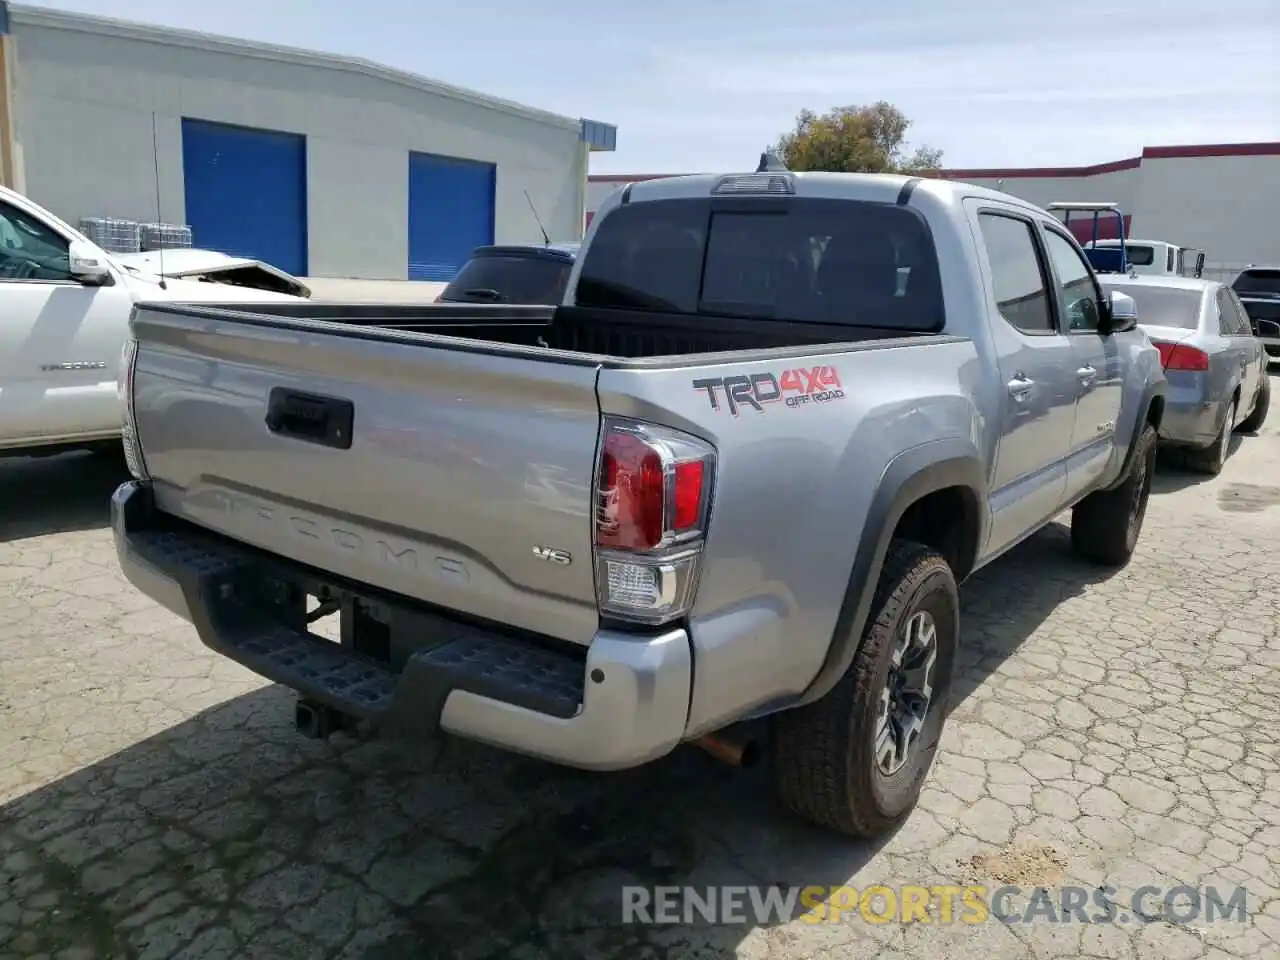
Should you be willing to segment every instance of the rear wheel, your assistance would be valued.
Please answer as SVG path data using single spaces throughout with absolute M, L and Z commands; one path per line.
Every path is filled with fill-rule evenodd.
M 1227 458 L 1237 410 L 1238 401 L 1234 396 L 1228 405 L 1220 431 L 1213 443 L 1207 448 L 1188 451 L 1185 463 L 1193 471 L 1214 475 L 1220 474 Z
M 1145 423 L 1133 452 L 1128 476 L 1117 487 L 1093 493 L 1077 504 L 1072 511 L 1071 530 L 1072 544 L 1077 553 L 1092 562 L 1115 566 L 1127 563 L 1136 547 L 1146 512 L 1156 460 L 1157 434 L 1153 426 Z
M 1237 428 L 1238 432 L 1245 433 L 1254 433 L 1261 429 L 1265 422 L 1268 414 L 1271 395 L 1270 379 L 1264 370 L 1262 379 L 1253 410 L 1250 414 Z
M 950 566 L 938 552 L 912 541 L 893 541 L 878 584 L 869 623 L 849 670 L 828 694 L 816 702 L 776 716 L 773 766 L 777 793 L 787 807 L 808 820 L 849 835 L 872 838 L 891 830 L 912 811 L 933 761 L 944 722 L 959 629 L 959 595 Z

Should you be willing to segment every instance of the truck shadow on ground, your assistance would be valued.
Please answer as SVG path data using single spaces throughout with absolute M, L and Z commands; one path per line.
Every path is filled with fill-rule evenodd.
M 1161 448 L 1158 455 L 1156 472 L 1152 480 L 1152 494 L 1156 496 L 1169 494 L 1217 480 L 1219 477 L 1194 470 L 1187 466 L 1184 455 L 1179 449 Z M 1231 459 L 1240 453 L 1242 446 L 1259 442 L 1259 434 L 1242 434 L 1236 433 L 1230 439 L 1224 473 L 1231 471 Z
M 776 918 L 723 926 L 698 919 L 662 927 L 623 923 L 624 887 L 837 886 L 873 874 L 882 846 L 845 840 L 789 817 L 770 799 L 767 768 L 735 771 L 688 747 L 641 770 L 605 775 L 569 771 L 449 738 L 424 745 L 336 737 L 326 743 L 301 739 L 291 727 L 292 694 L 270 685 L 221 705 L 0 807 L 0 891 L 31 908 L 0 917 L 0 949 L 27 956 L 73 948 L 104 957 L 228 956 L 470 960 L 728 958 L 756 926 L 771 937 Z M 1109 573 L 1073 559 L 1065 529 L 1054 524 L 972 579 L 962 590 L 966 641 L 953 698 L 961 702 L 1021 645 L 1060 603 Z M 168 674 L 140 648 L 136 670 L 159 698 Z
M 24 457 L 0 458 L 0 543 L 32 537 L 105 527 L 109 525 L 111 495 L 117 486 L 130 478 L 122 455 L 110 450 L 99 453 L 76 452 L 47 457 L 28 458 Z

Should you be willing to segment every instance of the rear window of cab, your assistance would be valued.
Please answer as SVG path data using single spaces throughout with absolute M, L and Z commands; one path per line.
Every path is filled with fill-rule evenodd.
M 937 252 L 926 222 L 916 211 L 894 204 L 815 198 L 787 198 L 785 202 L 732 204 L 702 198 L 637 202 L 616 208 L 601 221 L 585 253 L 575 295 L 578 306 L 926 332 L 942 330 L 944 314 Z

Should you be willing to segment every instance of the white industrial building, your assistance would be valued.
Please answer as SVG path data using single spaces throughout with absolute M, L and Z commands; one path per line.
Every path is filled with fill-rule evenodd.
M 1130 237 L 1165 241 L 1206 251 L 1205 276 L 1230 279 L 1247 263 L 1280 264 L 1280 142 L 1147 147 L 1140 156 L 1083 167 L 978 169 L 945 170 L 940 176 L 997 189 L 1043 206 L 1056 201 L 1116 202 L 1122 207 Z M 653 174 L 591 176 L 587 196 L 587 222 L 605 196 L 627 182 L 654 178 Z M 1099 220 L 1101 237 L 1115 219 Z
M 356 59 L 0 2 L 0 179 L 73 224 L 89 216 L 189 225 L 194 245 L 260 258 L 301 276 L 449 280 L 476 244 L 542 240 L 526 191 L 553 240 L 578 239 L 582 232 L 589 151 L 615 149 L 616 129 L 606 124 L 561 116 Z

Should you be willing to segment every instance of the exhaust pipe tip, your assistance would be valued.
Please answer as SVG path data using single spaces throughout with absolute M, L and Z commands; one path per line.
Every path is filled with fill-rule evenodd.
M 693 743 L 714 758 L 731 766 L 744 769 L 756 766 L 761 756 L 760 745 L 755 738 L 739 735 L 729 730 L 723 730 L 697 737 Z
M 744 769 L 754 768 L 759 763 L 761 756 L 761 749 L 757 740 L 752 739 L 744 742 L 739 758 L 739 766 Z

